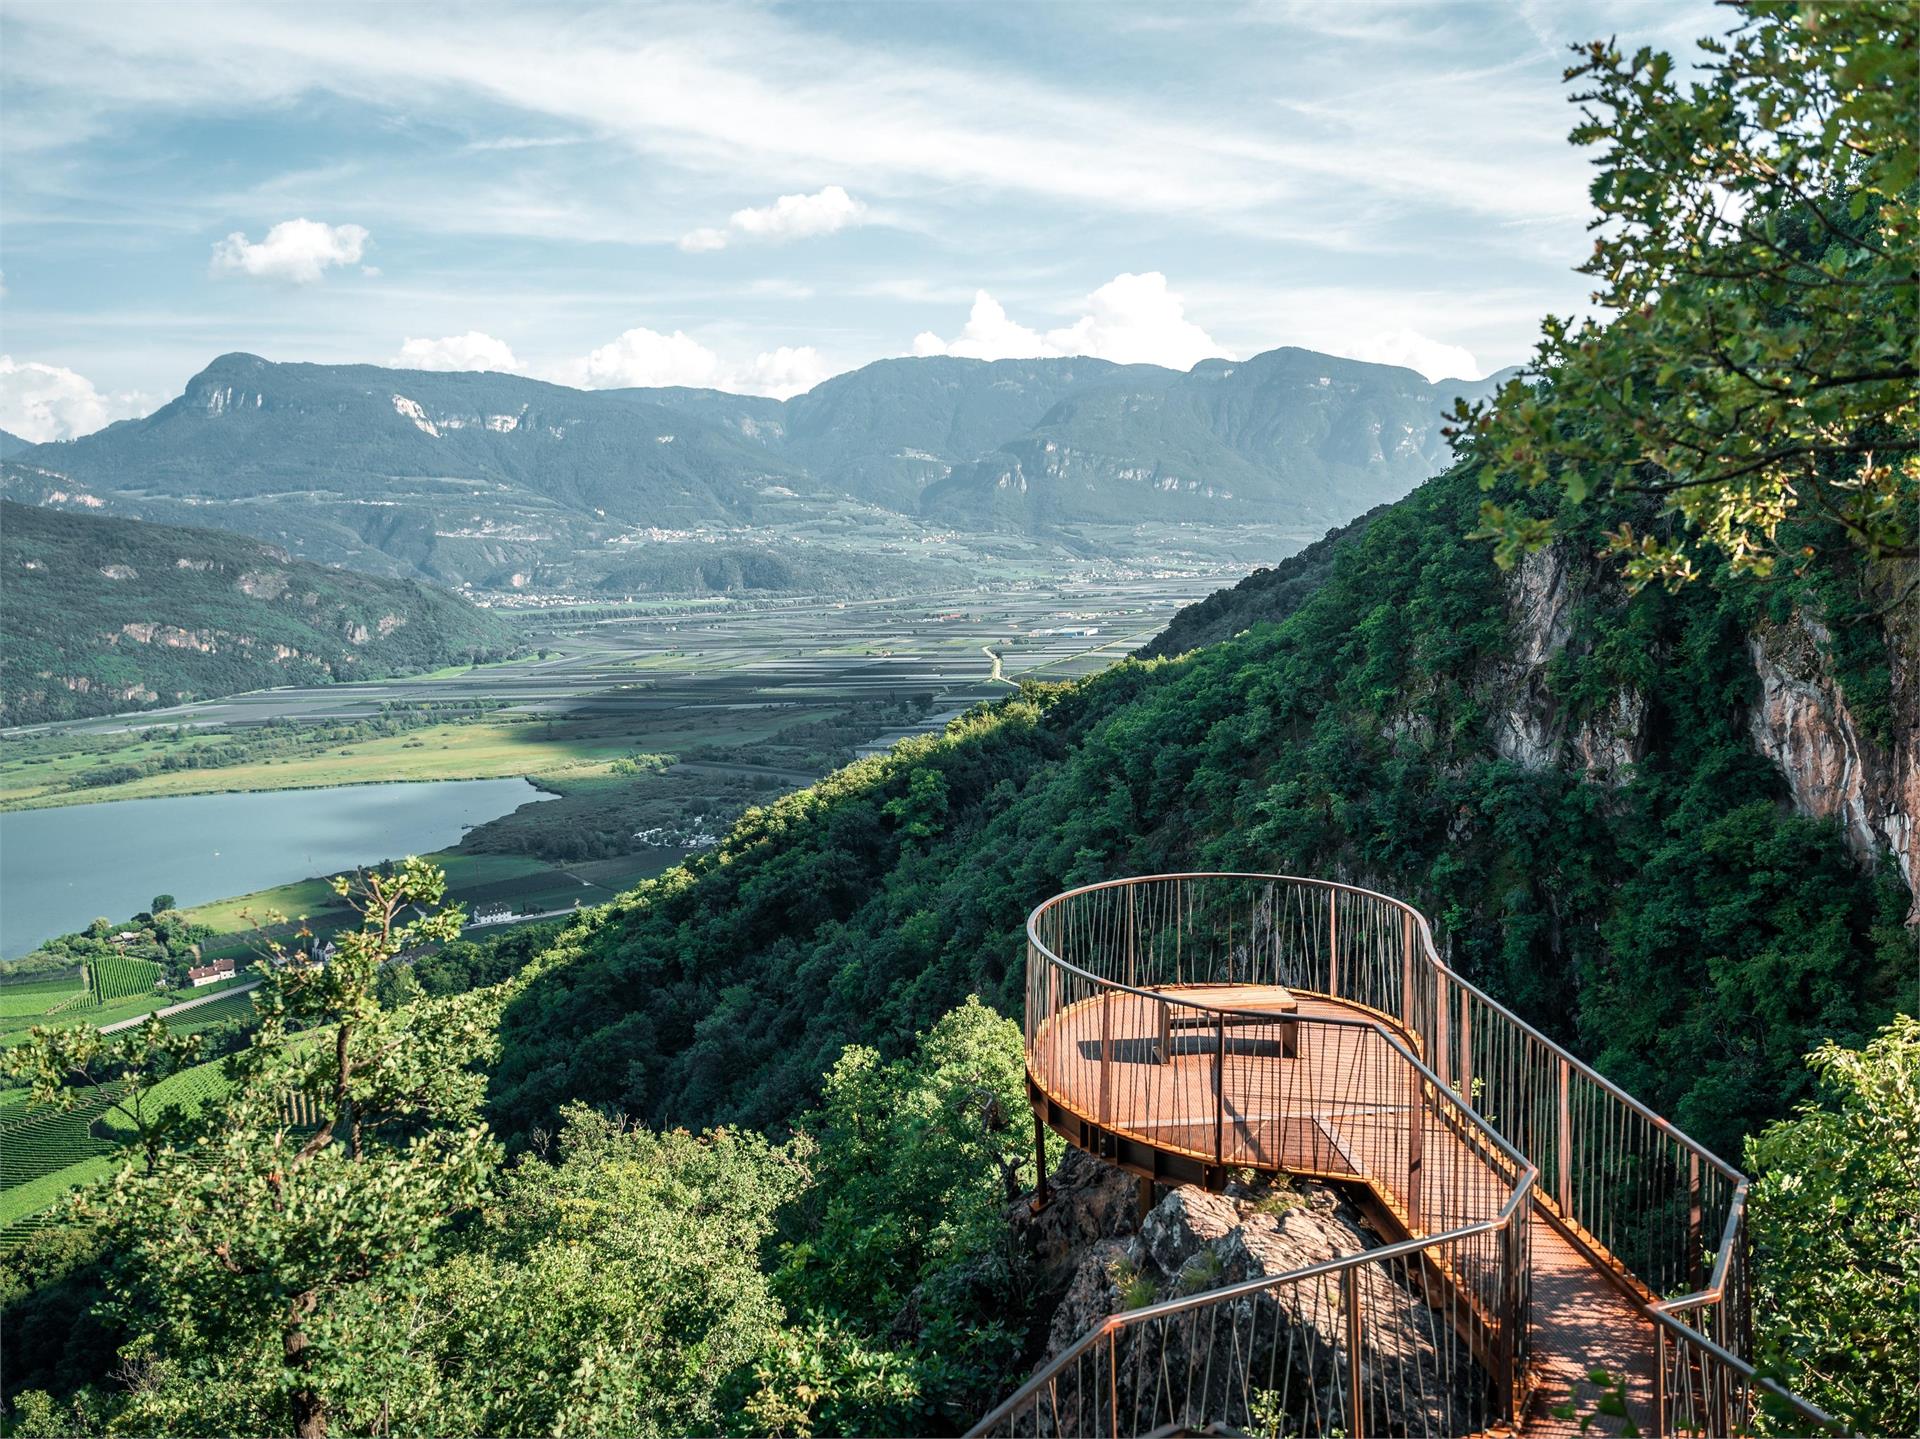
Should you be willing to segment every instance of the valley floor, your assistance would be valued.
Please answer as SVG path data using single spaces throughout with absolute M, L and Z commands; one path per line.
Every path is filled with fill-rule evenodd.
M 1026 679 L 1067 680 L 1106 666 L 1151 639 L 1179 607 L 1213 588 L 1210 578 L 1035 587 L 862 601 L 609 606 L 524 617 L 541 657 L 371 683 L 261 691 L 166 711 L 32 727 L 0 735 L 0 811 L 103 804 L 126 800 L 387 783 L 526 777 L 550 796 L 471 829 L 457 846 L 426 856 L 447 871 L 450 899 L 495 918 L 473 938 L 604 902 L 718 838 L 741 810 L 815 779 L 853 757 L 927 730 Z M 109 1169 L 115 1144 L 90 1119 L 76 1124 L 22 1103 L 22 1091 L 0 1089 L 0 1125 L 39 1156 L 0 1182 L 0 1235 L 19 1237 L 69 1188 Z M 349 918 L 322 875 L 189 907 L 186 918 L 213 931 L 204 959 L 232 958 L 243 972 L 265 938 L 287 939 L 304 922 L 323 935 Z M 8 1038 L 37 1021 L 103 1025 L 207 993 L 166 991 L 8 1021 Z M 251 1000 L 242 993 L 177 1016 L 201 1028 L 244 1014 Z

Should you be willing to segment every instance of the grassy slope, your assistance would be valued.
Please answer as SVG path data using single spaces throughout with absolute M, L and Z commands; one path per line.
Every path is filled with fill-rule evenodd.
M 585 779 L 610 774 L 609 764 L 641 747 L 653 753 L 698 745 L 745 745 L 764 741 L 797 721 L 791 712 L 740 711 L 721 715 L 639 716 L 630 723 L 601 719 L 582 721 L 511 720 L 429 726 L 404 733 L 353 741 L 319 753 L 260 759 L 214 767 L 177 769 L 80 790 L 61 790 L 54 787 L 99 761 L 83 750 L 32 760 L 0 750 L 0 808 L 15 809 L 165 796 L 325 787 L 349 784 L 527 776 L 533 779 Z M 109 755 L 107 761 L 129 764 L 188 746 L 218 744 L 218 735 L 138 741 Z

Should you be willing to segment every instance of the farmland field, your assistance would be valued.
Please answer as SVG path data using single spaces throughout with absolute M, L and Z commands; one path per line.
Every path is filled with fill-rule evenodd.
M 88 997 L 88 992 L 77 970 L 72 978 L 32 981 L 0 985 L 0 1021 L 16 1018 L 37 1018 Z
M 0 1194 L 44 1178 L 81 1161 L 111 1154 L 118 1146 L 115 1141 L 94 1136 L 95 1121 L 105 1114 L 121 1093 L 120 1085 L 111 1085 L 99 1090 L 82 1093 L 71 1110 L 29 1101 L 8 1108 L 0 1125 Z
M 167 1078 L 153 1088 L 142 1102 L 150 1108 L 178 1103 L 188 1115 L 196 1114 L 203 1103 L 225 1093 L 230 1086 L 223 1072 L 225 1060 L 217 1060 L 184 1070 Z M 139 1134 L 130 1116 L 118 1110 L 110 1110 L 102 1115 L 95 1130 L 106 1141 L 122 1144 L 133 1142 Z M 220 1001 L 221 1005 L 237 1002 L 246 1007 L 248 996 L 237 996 L 234 1000 Z

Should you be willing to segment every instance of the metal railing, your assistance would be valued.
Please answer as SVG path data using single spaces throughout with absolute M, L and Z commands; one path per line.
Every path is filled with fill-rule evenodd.
M 1525 1196 L 1593 1264 L 1641 1299 L 1657 1333 L 1655 1424 L 1661 1432 L 1736 1432 L 1763 1389 L 1821 1428 L 1832 1420 L 1752 1373 L 1744 1176 L 1442 964 L 1423 915 L 1394 898 L 1336 882 L 1256 874 L 1178 874 L 1097 883 L 1048 899 L 1029 916 L 1025 1030 L 1030 1080 L 1049 1106 L 1076 1117 L 1077 1141 L 1137 1167 L 1150 1154 L 1210 1180 L 1237 1165 L 1366 1181 L 1476 1315 L 1472 1352 L 1509 1412 L 1527 1352 Z M 1036 1431 L 1069 1368 L 1086 1365 L 1102 1341 L 1114 1363 L 1119 1343 L 1227 1305 L 1248 1331 L 1229 1367 L 1250 1375 L 1263 1304 L 1280 1305 L 1279 1292 L 1326 1281 L 1313 1269 L 1114 1317 L 1042 1372 L 975 1432 Z M 1178 998 L 1178 985 L 1271 985 L 1373 1011 L 1376 1021 L 1289 1015 Z M 1199 1408 L 1140 1412 L 1158 1424 L 1252 1423 L 1250 1378 L 1231 1413 L 1209 1407 L 1233 1391 L 1186 1385 Z M 1417 1408 L 1399 1416 L 1363 1403 L 1364 1431 L 1341 1419 L 1344 1432 L 1421 1432 Z M 1393 1246 L 1322 1268 L 1329 1274 L 1402 1263 Z M 1120 1377 L 1109 1374 L 1105 1431 L 1123 1432 Z M 1327 1337 L 1336 1376 L 1358 1349 Z M 1156 1361 L 1168 1394 L 1176 1387 L 1164 1355 Z M 1331 1409 L 1317 1399 L 1286 1422 Z M 1346 1380 L 1349 1409 L 1367 1385 Z

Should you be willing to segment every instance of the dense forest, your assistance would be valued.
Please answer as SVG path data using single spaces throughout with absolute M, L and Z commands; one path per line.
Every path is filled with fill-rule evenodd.
M 520 642 L 504 621 L 445 592 L 418 582 L 377 579 L 288 558 L 282 551 L 222 532 L 154 525 L 128 519 L 77 515 L 0 501 L 0 584 L 4 584 L 4 656 L 0 658 L 0 722 L 14 724 L 136 710 L 281 684 L 376 678 L 509 655 Z

